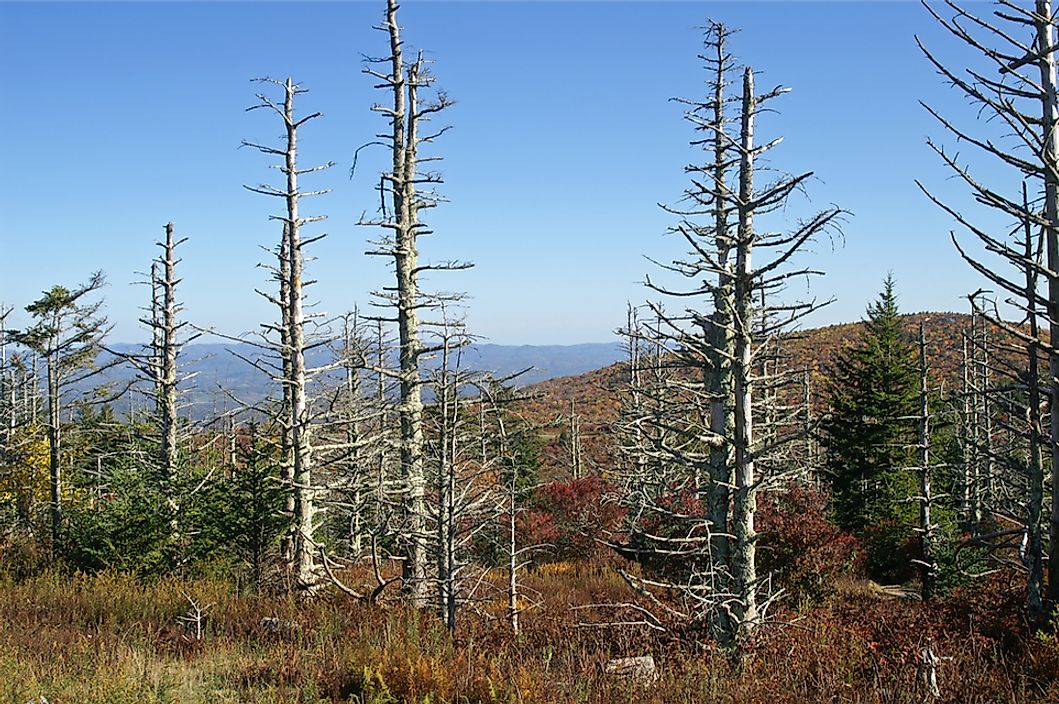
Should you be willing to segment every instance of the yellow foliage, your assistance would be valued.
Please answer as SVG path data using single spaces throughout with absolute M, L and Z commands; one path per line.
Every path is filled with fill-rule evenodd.
M 561 562 L 546 563 L 537 567 L 537 573 L 542 576 L 555 576 L 568 574 L 575 571 L 575 565 L 566 561 L 559 561 Z
M 27 505 L 49 499 L 49 445 L 46 437 L 41 429 L 31 426 L 15 436 L 13 446 L 18 449 L 18 456 L 9 464 L 0 464 L 0 506 Z

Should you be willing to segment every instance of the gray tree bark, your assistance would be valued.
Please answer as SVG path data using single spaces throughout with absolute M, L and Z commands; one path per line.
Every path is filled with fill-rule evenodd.
M 423 264 L 420 260 L 418 237 L 430 231 L 420 219 L 420 211 L 435 206 L 442 199 L 437 194 L 423 188 L 423 184 L 441 183 L 439 174 L 424 171 L 424 164 L 439 158 L 420 155 L 420 148 L 445 133 L 446 127 L 432 134 L 421 133 L 421 128 L 430 118 L 450 105 L 451 101 L 441 92 L 434 101 L 422 100 L 420 91 L 434 84 L 420 51 L 412 63 L 405 60 L 396 0 L 387 0 L 386 19 L 381 27 L 389 36 L 390 56 L 380 62 L 390 64 L 386 73 L 367 66 L 364 72 L 380 80 L 378 86 L 391 92 L 391 105 L 373 107 L 390 119 L 390 133 L 384 136 L 391 151 L 392 165 L 381 181 L 382 219 L 360 223 L 384 227 L 390 234 L 371 254 L 393 258 L 396 284 L 392 292 L 382 292 L 381 297 L 393 306 L 398 329 L 399 367 L 395 374 L 399 385 L 398 415 L 400 427 L 399 453 L 402 478 L 404 482 L 402 539 L 405 547 L 403 570 L 405 592 L 416 606 L 426 606 L 430 597 L 427 513 L 423 422 L 424 418 L 422 358 L 428 352 L 422 340 L 420 311 L 437 307 L 447 296 L 426 293 L 421 288 L 420 277 L 426 271 L 470 268 L 466 263 Z
M 267 185 L 246 188 L 254 192 L 283 199 L 286 213 L 272 218 L 283 222 L 283 238 L 277 250 L 278 264 L 275 270 L 279 283 L 278 297 L 266 296 L 281 308 L 279 355 L 281 359 L 280 382 L 283 388 L 284 402 L 281 406 L 280 424 L 289 443 L 284 470 L 291 483 L 293 498 L 293 523 L 290 544 L 290 569 L 296 585 L 304 593 L 312 593 L 320 584 L 320 574 L 315 556 L 319 548 L 315 540 L 318 488 L 314 483 L 314 462 L 312 417 L 307 386 L 309 375 L 305 358 L 307 345 L 305 308 L 304 247 L 310 242 L 320 239 L 322 234 L 306 240 L 301 233 L 304 225 L 324 220 L 325 216 L 305 216 L 300 213 L 301 197 L 324 194 L 328 191 L 302 191 L 299 182 L 299 176 L 329 168 L 333 163 L 301 169 L 298 164 L 299 130 L 305 123 L 321 116 L 319 112 L 300 117 L 295 114 L 295 96 L 306 92 L 289 77 L 284 81 L 257 79 L 282 88 L 283 100 L 278 104 L 263 94 L 258 94 L 259 103 L 249 109 L 269 109 L 281 118 L 285 129 L 285 139 L 282 147 L 278 148 L 247 142 L 243 144 L 282 160 L 279 169 L 286 179 L 283 189 Z
M 746 638 L 758 620 L 756 552 L 757 534 L 755 530 L 756 490 L 752 401 L 753 387 L 753 332 L 755 284 L 753 280 L 754 210 L 754 120 L 757 108 L 753 72 L 748 66 L 743 77 L 742 118 L 740 141 L 740 201 L 734 283 L 734 352 L 732 365 L 734 416 L 734 463 L 735 485 L 732 528 L 734 548 L 732 571 L 737 605 L 738 639 Z

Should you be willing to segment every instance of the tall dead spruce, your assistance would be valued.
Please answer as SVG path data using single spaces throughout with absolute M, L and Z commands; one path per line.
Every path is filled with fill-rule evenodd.
M 132 366 L 140 380 L 148 385 L 149 391 L 143 391 L 153 406 L 156 450 L 149 463 L 171 513 L 170 540 L 178 538 L 180 505 L 178 484 L 179 449 L 183 440 L 180 419 L 180 385 L 195 375 L 180 373 L 180 355 L 185 345 L 197 339 L 199 333 L 185 334 L 188 323 L 179 318 L 184 306 L 178 301 L 177 290 L 180 280 L 177 275 L 178 263 L 177 249 L 187 238 L 177 239 L 173 222 L 164 225 L 164 238 L 155 244 L 163 251 L 152 262 L 147 282 L 151 292 L 150 303 L 140 321 L 151 332 L 151 340 L 139 353 L 128 353 L 107 349 L 111 354 Z
M 276 167 L 286 178 L 283 188 L 270 185 L 245 186 L 249 191 L 283 199 L 286 207 L 285 214 L 268 216 L 282 223 L 283 236 L 277 251 L 278 264 L 273 270 L 279 285 L 278 297 L 265 295 L 281 308 L 281 321 L 278 332 L 274 326 L 266 326 L 266 331 L 279 333 L 278 349 L 281 361 L 278 377 L 284 391 L 280 422 L 284 437 L 284 469 L 292 487 L 293 501 L 293 522 L 289 553 L 289 565 L 297 587 L 306 592 L 312 591 L 320 582 L 315 556 L 317 549 L 314 534 L 317 524 L 317 489 L 313 483 L 314 460 L 310 403 L 307 386 L 311 370 L 306 368 L 306 351 L 311 344 L 307 342 L 304 286 L 311 282 L 304 281 L 305 246 L 322 238 L 322 234 L 305 239 L 302 234 L 302 226 L 327 219 L 324 215 L 304 216 L 300 213 L 300 198 L 322 194 L 328 191 L 303 191 L 299 185 L 299 176 L 329 168 L 333 163 L 304 168 L 298 168 L 298 130 L 308 122 L 322 115 L 318 112 L 297 118 L 294 105 L 295 97 L 307 92 L 289 77 L 283 82 L 264 77 L 257 82 L 280 87 L 283 101 L 277 102 L 263 93 L 257 94 L 258 103 L 250 107 L 248 111 L 263 109 L 271 111 L 280 117 L 285 128 L 285 143 L 279 148 L 245 141 L 244 145 L 281 160 Z
M 684 115 L 703 136 L 691 143 L 709 153 L 710 162 L 686 167 L 692 183 L 679 204 L 665 209 L 679 220 L 671 229 L 691 248 L 688 257 L 659 266 L 692 282 L 688 289 L 647 281 L 651 291 L 686 302 L 683 312 L 672 313 L 652 304 L 655 323 L 637 323 L 638 334 L 660 350 L 656 363 L 672 367 L 671 374 L 661 376 L 666 413 L 640 415 L 638 437 L 655 439 L 639 449 L 638 471 L 669 467 L 660 481 L 642 477 L 635 483 L 655 489 L 631 493 L 629 539 L 617 549 L 647 565 L 662 567 L 646 580 L 624 575 L 637 592 L 652 604 L 654 626 L 669 618 L 705 626 L 720 643 L 737 646 L 762 622 L 773 595 L 757 569 L 755 515 L 760 491 L 780 487 L 790 478 L 780 462 L 768 462 L 803 435 L 804 421 L 799 411 L 782 417 L 774 406 L 785 387 L 801 390 L 801 372 L 786 372 L 775 362 L 779 341 L 799 320 L 822 305 L 814 300 L 800 302 L 782 294 L 788 281 L 823 273 L 794 265 L 792 260 L 809 241 L 834 229 L 842 211 L 832 206 L 798 223 L 791 232 L 766 231 L 760 221 L 783 208 L 812 175 L 783 176 L 761 185 L 762 156 L 781 143 L 779 138 L 760 144 L 756 138 L 757 118 L 786 87 L 757 92 L 752 68 L 740 69 L 726 47 L 733 30 L 714 22 L 707 28 L 704 58 L 709 74 L 707 99 L 681 102 L 688 107 Z M 653 592 L 656 588 L 681 594 L 678 607 Z M 755 431 L 761 418 L 771 418 L 767 434 Z M 741 92 L 733 96 L 728 89 L 741 81 Z M 641 397 L 660 393 L 647 386 Z M 642 370 L 635 370 L 630 379 L 643 378 Z
M 364 72 L 380 81 L 376 87 L 390 92 L 392 99 L 389 105 L 375 105 L 372 109 L 388 117 L 391 132 L 377 136 L 391 148 L 393 166 L 381 175 L 379 218 L 361 219 L 360 224 L 384 228 L 385 234 L 367 254 L 392 258 L 396 277 L 395 286 L 375 294 L 395 314 L 386 320 L 398 326 L 399 366 L 393 373 L 399 384 L 400 465 L 403 488 L 402 536 L 405 541 L 403 571 L 405 591 L 417 605 L 426 605 L 430 595 L 427 513 L 425 502 L 423 371 L 422 366 L 425 356 L 438 352 L 424 343 L 421 328 L 430 322 L 421 318 L 424 311 L 432 310 L 453 296 L 423 292 L 420 277 L 428 271 L 468 269 L 470 264 L 456 261 L 428 264 L 420 262 L 418 240 L 432 231 L 420 219 L 421 212 L 437 205 L 444 199 L 433 189 L 443 178 L 426 166 L 441 157 L 422 155 L 421 148 L 434 142 L 447 128 L 424 131 L 432 117 L 452 104 L 445 93 L 437 91 L 433 100 L 425 100 L 422 94 L 433 86 L 434 80 L 420 51 L 412 62 L 406 60 L 397 15 L 397 0 L 388 0 L 384 24 L 376 28 L 389 35 L 389 57 L 368 60 Z
M 999 234 L 920 185 L 925 194 L 970 233 L 985 250 L 1015 271 L 1013 276 L 971 252 L 953 235 L 953 241 L 963 257 L 1016 312 L 1017 320 L 1008 323 L 997 306 L 980 296 L 971 297 L 978 315 L 1023 343 L 1027 370 L 1018 375 L 1028 401 L 1026 439 L 1029 460 L 1019 513 L 1028 545 L 1028 608 L 1032 619 L 1039 623 L 1047 611 L 1042 603 L 1044 542 L 1039 523 L 1045 510 L 1044 466 L 1037 454 L 1039 447 L 1050 455 L 1052 487 L 1059 481 L 1059 413 L 1042 413 L 1038 393 L 1053 406 L 1059 395 L 1059 132 L 1059 104 L 1056 85 L 1056 16 L 1052 0 L 1036 0 L 1030 8 L 1010 0 L 1000 0 L 991 15 L 976 15 L 947 0 L 939 9 L 924 3 L 924 7 L 944 29 L 974 51 L 980 67 L 955 71 L 920 41 L 920 47 L 934 68 L 977 108 L 975 128 L 970 130 L 923 104 L 949 135 L 974 148 L 970 157 L 960 158 L 935 141 L 927 141 L 948 169 L 991 214 L 986 222 L 999 218 L 1010 223 L 1009 235 Z M 1059 565 L 1059 492 L 1052 491 L 1049 531 L 1050 564 Z M 1008 181 L 988 184 L 975 177 L 979 160 L 1010 168 Z M 1051 570 L 1047 587 L 1047 603 L 1059 604 L 1059 570 Z M 1047 380 L 1039 390 L 1036 370 L 1038 354 L 1047 358 Z M 1041 339 L 1042 321 L 1049 328 L 1047 339 Z M 987 476 L 983 487 L 988 490 L 993 476 Z M 1048 430 L 1036 427 L 1047 420 Z

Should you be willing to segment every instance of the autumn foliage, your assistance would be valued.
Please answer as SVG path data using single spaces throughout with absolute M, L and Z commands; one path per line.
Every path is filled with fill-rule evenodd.
M 763 570 L 774 574 L 776 582 L 787 592 L 788 601 L 798 604 L 819 603 L 835 593 L 839 579 L 855 574 L 864 563 L 864 552 L 854 537 L 842 531 L 827 519 L 828 496 L 822 490 L 805 487 L 797 487 L 787 491 L 767 494 L 759 507 L 757 528 L 761 536 L 759 543 Z
M 615 502 L 607 500 L 614 490 L 609 483 L 596 475 L 579 479 L 555 480 L 544 484 L 536 489 L 530 503 L 531 508 L 519 515 L 519 529 L 525 545 L 540 545 L 539 561 L 589 560 L 609 555 L 610 551 L 605 544 L 611 534 L 619 528 L 624 510 Z

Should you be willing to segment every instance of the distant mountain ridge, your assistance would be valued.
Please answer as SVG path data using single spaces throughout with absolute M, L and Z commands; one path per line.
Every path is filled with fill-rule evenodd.
M 184 347 L 181 353 L 181 376 L 192 376 L 183 386 L 188 412 L 195 419 L 209 418 L 241 403 L 252 404 L 259 403 L 275 392 L 274 383 L 260 370 L 245 360 L 260 357 L 262 350 L 249 343 L 194 343 Z M 558 377 L 575 376 L 611 365 L 623 357 L 619 342 L 564 345 L 523 345 L 473 344 L 463 353 L 464 368 L 493 372 L 500 376 L 506 376 L 529 368 L 527 372 L 519 377 L 519 385 L 530 385 Z M 95 386 L 102 382 L 118 389 L 130 382 L 135 376 L 132 366 L 125 364 L 110 368 L 102 378 L 93 379 L 87 386 Z M 329 350 L 321 348 L 310 354 L 307 361 L 310 366 L 321 366 L 331 362 Z M 139 353 L 143 348 L 140 344 L 120 343 L 107 346 L 118 354 Z M 115 403 L 120 413 L 128 412 L 131 401 Z M 100 363 L 108 361 L 109 355 L 103 354 Z

